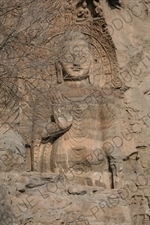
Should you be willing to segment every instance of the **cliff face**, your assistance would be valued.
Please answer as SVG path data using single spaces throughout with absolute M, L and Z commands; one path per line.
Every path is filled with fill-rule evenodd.
M 150 98 L 149 74 L 150 66 L 150 44 L 149 40 L 150 30 L 149 24 L 150 4 L 149 0 L 137 1 L 126 0 L 121 2 L 122 7 L 115 8 L 104 1 L 100 1 L 44 0 L 33 1 L 29 0 L 1 0 L 0 5 L 1 10 L 0 35 L 1 62 L 0 67 L 0 167 L 0 224 L 5 225 L 35 224 L 42 225 L 51 224 L 58 225 L 67 224 L 114 225 L 150 225 L 150 174 L 149 170 L 150 158 L 150 140 L 149 136 L 150 114 L 149 102 Z M 87 72 L 82 75 L 82 69 Z M 72 73 L 73 78 L 69 79 Z

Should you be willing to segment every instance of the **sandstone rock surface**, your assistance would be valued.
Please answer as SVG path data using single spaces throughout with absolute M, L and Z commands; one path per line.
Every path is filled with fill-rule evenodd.
M 150 61 L 149 23 L 150 7 L 150 1 L 136 1 L 122 0 L 116 8 L 104 1 L 54 0 L 0 0 L 1 11 L 0 34 L 0 89 L 0 219 L 0 225 L 49 225 L 84 225 L 143 225 L 150 225 L 150 141 L 149 137 L 150 113 L 149 103 L 150 99 L 149 75 Z

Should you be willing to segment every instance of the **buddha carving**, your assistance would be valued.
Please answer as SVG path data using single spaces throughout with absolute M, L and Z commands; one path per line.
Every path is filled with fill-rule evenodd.
M 85 1 L 81 4 L 83 5 L 79 7 L 77 11 L 77 21 L 84 21 L 84 20 L 89 18 L 90 14 L 90 10 L 88 9 L 86 1 Z
M 112 171 L 115 166 L 115 171 L 119 170 L 116 165 L 115 160 L 115 153 L 108 141 L 110 137 L 108 130 L 116 121 L 113 109 L 112 99 L 109 99 L 110 105 L 103 95 L 99 87 L 96 87 L 91 84 L 92 75 L 92 55 L 89 44 L 85 39 L 85 35 L 79 32 L 72 31 L 64 35 L 64 39 L 59 55 L 59 59 L 56 64 L 58 84 L 50 90 L 50 99 L 52 102 L 53 110 L 53 114 L 49 123 L 45 125 L 45 130 L 41 132 L 41 146 L 45 146 L 48 142 L 50 145 L 50 161 L 49 163 L 51 172 L 58 173 L 67 173 L 71 169 L 77 173 L 75 174 L 80 174 L 81 170 L 85 174 L 90 173 L 101 174 L 99 182 L 106 184 L 107 187 L 111 186 L 111 176 L 109 167 L 112 165 Z M 40 147 L 39 154 L 39 171 L 42 171 L 43 164 L 42 157 L 44 148 Z M 111 162 L 113 158 L 114 163 Z M 116 172 L 111 174 L 116 174 Z

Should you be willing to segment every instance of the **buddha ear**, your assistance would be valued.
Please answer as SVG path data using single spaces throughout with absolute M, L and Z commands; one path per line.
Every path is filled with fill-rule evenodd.
M 64 82 L 63 77 L 62 66 L 60 62 L 58 62 L 54 65 L 56 66 L 57 80 L 57 81 L 59 84 Z
M 91 64 L 89 72 L 89 81 L 92 85 L 94 82 L 93 69 L 93 61 L 91 56 Z

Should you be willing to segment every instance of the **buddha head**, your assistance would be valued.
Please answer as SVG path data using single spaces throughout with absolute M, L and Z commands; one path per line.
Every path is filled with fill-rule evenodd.
M 87 8 L 87 4 L 85 0 L 82 4 L 82 6 L 85 10 Z
M 65 33 L 60 50 L 59 61 L 56 66 L 57 68 L 58 78 L 58 82 L 61 83 L 62 81 L 71 80 L 73 81 L 86 79 L 89 77 L 91 65 L 92 63 L 92 57 L 89 46 L 88 42 L 85 39 L 85 37 L 82 33 L 73 31 L 69 33 Z

